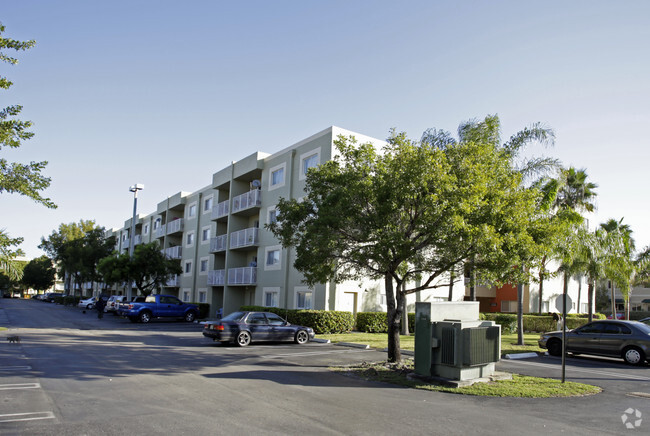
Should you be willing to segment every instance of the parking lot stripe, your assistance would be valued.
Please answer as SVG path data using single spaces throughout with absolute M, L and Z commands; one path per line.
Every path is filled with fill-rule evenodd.
M 641 380 L 650 381 L 650 377 L 646 377 L 635 375 L 629 375 L 620 373 L 601 371 L 598 370 L 582 369 L 570 366 L 567 366 L 566 370 L 572 371 L 589 373 L 598 375 L 611 376 L 635 380 Z M 549 368 L 558 368 L 558 365 L 554 365 L 534 362 L 516 361 L 508 361 L 508 363 L 513 363 L 525 365 L 537 366 Z
M 45 412 L 18 413 L 10 414 L 0 414 L 0 423 L 12 422 L 23 421 L 40 420 L 47 419 L 54 419 L 55 417 L 53 413 L 49 411 Z
M 24 389 L 34 389 L 39 388 L 41 387 L 40 383 L 24 383 L 20 384 L 4 384 L 0 385 L 0 390 L 5 390 Z
M 0 371 L 13 371 L 26 370 L 30 370 L 33 368 L 30 366 L 8 366 L 4 367 L 0 367 Z

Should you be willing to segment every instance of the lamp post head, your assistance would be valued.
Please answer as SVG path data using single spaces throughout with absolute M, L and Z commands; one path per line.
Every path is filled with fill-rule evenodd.
M 144 189 L 144 185 L 142 184 L 134 184 L 136 185 L 132 185 L 129 189 L 130 192 L 134 192 L 134 193 L 138 191 L 138 190 L 142 190 Z

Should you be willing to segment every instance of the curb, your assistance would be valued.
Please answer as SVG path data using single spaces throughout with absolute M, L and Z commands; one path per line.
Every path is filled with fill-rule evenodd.
M 538 357 L 538 353 L 534 352 L 530 352 L 528 353 L 524 353 L 506 354 L 503 358 L 511 360 L 524 359 Z
M 339 343 L 335 343 L 334 345 L 350 347 L 355 348 L 366 349 L 370 349 L 370 346 L 366 344 L 361 344 L 342 342 L 337 342 Z

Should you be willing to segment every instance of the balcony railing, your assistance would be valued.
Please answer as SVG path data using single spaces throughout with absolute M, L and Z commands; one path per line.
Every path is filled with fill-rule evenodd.
M 165 283 L 165 286 L 168 287 L 179 287 L 180 285 L 180 277 L 179 275 L 175 275 Z
M 179 218 L 171 221 L 166 224 L 166 230 L 167 228 L 166 234 L 169 235 L 183 231 L 183 219 Z
M 257 267 L 242 267 L 238 268 L 232 268 L 228 269 L 228 285 L 252 285 L 256 284 Z
M 137 245 L 142 243 L 142 235 L 136 235 L 134 239 L 134 245 Z
M 243 230 L 237 231 L 230 234 L 230 249 L 234 249 L 244 247 L 255 246 L 259 244 L 259 228 L 248 228 Z
M 225 285 L 225 270 L 221 269 L 222 270 L 212 270 L 208 272 L 207 284 L 211 286 L 221 286 Z
M 225 200 L 215 205 L 212 210 L 211 215 L 212 220 L 214 220 L 227 216 L 229 212 L 229 200 Z
M 155 238 L 163 238 L 165 235 L 165 226 L 163 223 L 161 226 L 154 230 L 154 234 Z
M 261 207 L 261 190 L 256 189 L 243 194 L 237 196 L 233 198 L 233 202 L 232 213 L 234 213 L 255 207 Z
M 210 239 L 210 252 L 213 253 L 218 252 L 225 251 L 227 247 L 227 235 L 220 235 L 218 236 Z
M 181 259 L 182 255 L 182 246 L 174 246 L 168 248 L 164 250 L 164 253 L 168 258 L 173 259 Z

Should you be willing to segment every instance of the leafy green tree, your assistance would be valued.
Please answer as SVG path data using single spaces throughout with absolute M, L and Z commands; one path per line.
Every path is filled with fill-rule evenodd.
M 98 269 L 105 283 L 112 284 L 133 281 L 141 294 L 147 296 L 166 283 L 170 278 L 181 273 L 182 269 L 178 261 L 167 257 L 161 250 L 157 242 L 135 246 L 133 257 L 129 257 L 128 253 L 116 254 L 106 257 L 99 262 Z
M 42 238 L 39 247 L 52 257 L 66 277 L 66 289 L 72 289 L 70 282 L 73 277 L 76 285 L 90 281 L 100 281 L 101 277 L 97 270 L 98 261 L 107 256 L 113 251 L 115 244 L 115 237 L 104 238 L 105 228 L 96 226 L 94 220 L 80 220 L 79 223 L 61 224 L 58 230 L 53 232 L 48 239 Z
M 606 232 L 602 229 L 597 229 L 591 233 L 582 227 L 578 237 L 577 250 L 577 255 L 582 266 L 581 271 L 585 273 L 588 284 L 588 301 L 589 307 L 588 311 L 589 317 L 589 321 L 593 321 L 593 307 L 596 287 L 598 282 L 605 277 L 605 267 L 607 252 Z
M 529 256 L 534 242 L 528 233 L 530 216 L 534 211 L 537 192 L 522 188 L 522 176 L 513 166 L 507 150 L 491 141 L 448 141 L 441 147 L 426 141 L 416 142 L 394 132 L 380 153 L 370 144 L 357 144 L 353 137 L 340 137 L 334 142 L 340 155 L 307 173 L 306 196 L 302 201 L 279 199 L 279 221 L 267 226 L 285 247 L 294 247 L 296 252 L 295 266 L 304 276 L 304 281 L 310 285 L 331 280 L 338 282 L 368 277 L 384 280 L 387 300 L 388 340 L 388 361 L 400 361 L 399 329 L 405 295 L 427 289 L 445 286 L 446 272 L 473 257 L 485 280 L 519 280 L 523 272 L 512 265 L 521 265 Z M 422 277 L 411 287 L 401 287 L 417 276 Z
M 4 158 L 0 158 L 0 193 L 15 193 L 26 196 L 50 208 L 57 207 L 50 199 L 42 196 L 40 192 L 50 186 L 50 179 L 40 174 L 48 162 L 32 162 L 28 164 L 13 163 Z M 0 151 L 3 147 L 18 148 L 22 142 L 32 137 L 33 133 L 28 131 L 32 124 L 30 121 L 22 121 L 16 118 L 22 110 L 22 105 L 11 105 L 0 110 Z M 20 250 L 13 248 L 22 243 L 23 238 L 11 238 L 3 228 L 0 232 L 0 272 L 4 272 L 12 279 L 20 279 L 20 269 L 17 265 L 15 259 L 24 253 Z M 34 46 L 35 41 L 19 41 L 4 37 L 5 28 L 0 22 L 0 61 L 15 65 L 19 60 L 6 54 L 6 50 L 22 51 L 27 50 Z M 0 89 L 9 89 L 13 83 L 4 76 L 0 76 Z
M 23 271 L 22 283 L 27 287 L 39 291 L 43 291 L 49 289 L 55 284 L 56 272 L 51 259 L 46 256 L 41 256 L 41 257 L 31 260 L 25 267 Z

